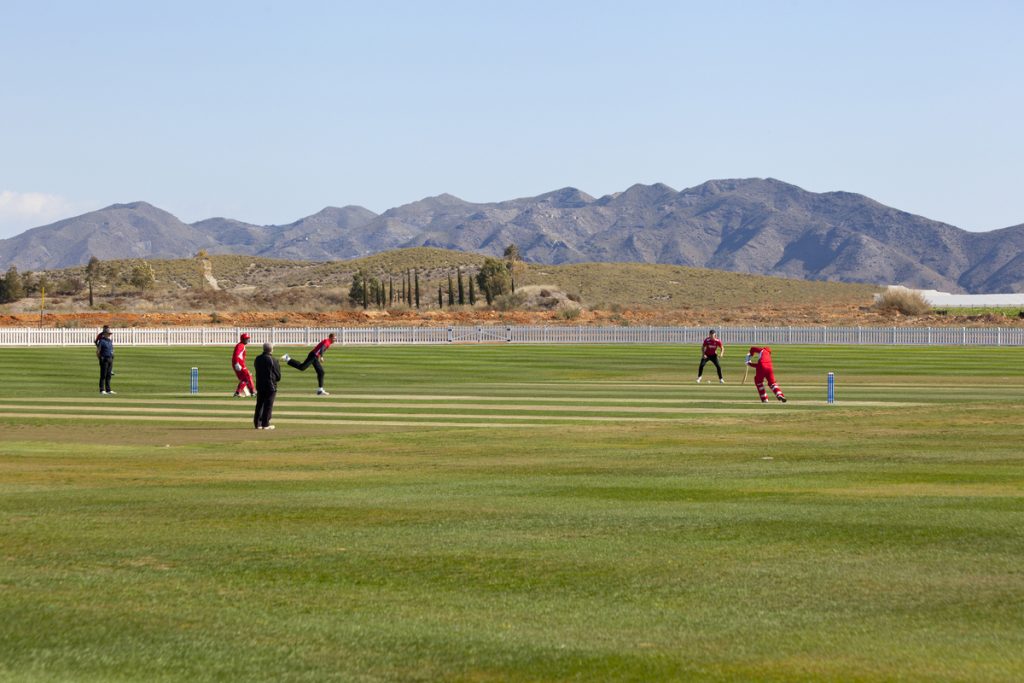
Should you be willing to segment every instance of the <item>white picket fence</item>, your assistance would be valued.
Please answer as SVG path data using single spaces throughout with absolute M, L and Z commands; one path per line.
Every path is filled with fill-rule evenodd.
M 241 332 L 248 332 L 254 345 L 269 341 L 278 345 L 298 346 L 315 344 L 332 332 L 336 333 L 338 343 L 345 345 L 371 345 L 485 343 L 550 344 L 699 344 L 707 333 L 707 327 L 665 327 L 513 326 L 487 325 L 481 326 L 423 327 L 366 327 L 348 328 L 306 327 L 302 328 L 184 327 L 114 329 L 114 344 L 128 346 L 195 346 L 230 345 L 236 343 Z M 964 346 L 1024 346 L 1024 328 L 820 327 L 776 327 L 738 326 L 717 328 L 720 336 L 727 344 L 959 345 Z M 98 332 L 97 328 L 0 328 L 0 346 L 61 346 L 92 345 Z

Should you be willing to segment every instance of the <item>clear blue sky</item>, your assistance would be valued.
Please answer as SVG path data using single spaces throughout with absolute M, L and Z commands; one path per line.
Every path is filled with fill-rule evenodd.
M 713 178 L 774 177 L 814 191 L 846 190 L 970 230 L 989 230 L 1024 222 L 1022 113 L 1024 109 L 1024 2 L 642 2 L 473 1 L 401 2 L 110 2 L 43 2 L 0 0 L 0 237 L 117 202 L 146 200 L 189 222 L 220 215 L 261 224 L 290 222 L 330 205 L 360 204 L 377 212 L 445 191 L 474 202 L 498 201 L 573 185 L 597 197 L 639 183 L 665 182 L 679 190 Z

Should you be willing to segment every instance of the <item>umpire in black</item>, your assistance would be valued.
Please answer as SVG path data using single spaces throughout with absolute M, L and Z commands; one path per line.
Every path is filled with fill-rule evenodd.
M 101 395 L 113 395 L 117 392 L 112 391 L 110 386 L 111 378 L 113 373 L 114 353 L 114 349 L 112 339 L 112 333 L 108 327 L 104 327 L 96 342 L 97 350 L 97 357 L 99 361 L 100 374 L 99 379 L 99 391 Z
M 255 372 L 256 400 L 254 418 L 254 428 L 259 429 L 275 429 L 270 423 L 277 390 L 277 384 L 281 379 L 281 370 L 277 359 L 272 356 L 273 344 L 267 341 L 263 346 L 263 353 L 255 358 L 254 363 Z

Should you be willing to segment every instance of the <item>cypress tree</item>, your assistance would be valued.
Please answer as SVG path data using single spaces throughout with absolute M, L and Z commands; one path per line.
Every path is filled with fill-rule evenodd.
M 418 273 L 418 269 L 414 270 L 415 284 L 415 305 L 418 310 L 420 307 L 420 285 Z
M 94 282 L 98 280 L 102 271 L 102 267 L 98 258 L 94 256 L 91 256 L 85 269 L 85 275 L 89 290 L 89 304 L 90 308 L 94 306 L 93 292 Z
M 448 280 L 448 306 L 454 306 L 455 302 L 454 291 L 452 279 L 451 275 L 449 273 Z
M 469 276 L 467 277 L 468 283 L 468 290 L 469 302 L 470 306 L 475 305 L 476 301 L 476 295 L 474 286 L 474 282 L 473 277 Z
M 458 285 L 458 297 L 459 305 L 462 306 L 466 303 L 465 297 L 465 293 L 461 268 L 457 269 Z
M 443 309 L 443 289 L 441 283 L 438 286 L 438 305 L 439 309 Z

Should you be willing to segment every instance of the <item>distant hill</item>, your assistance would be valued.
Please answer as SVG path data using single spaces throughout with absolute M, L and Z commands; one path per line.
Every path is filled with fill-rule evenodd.
M 110 258 L 172 258 L 194 253 L 201 249 L 213 249 L 220 243 L 208 233 L 182 222 L 172 215 L 145 202 L 135 202 L 127 204 L 115 204 L 104 209 L 60 221 L 47 226 L 33 229 L 12 238 L 0 240 L 0 264 L 5 269 L 13 264 L 23 270 L 64 267 L 86 263 L 92 255 L 104 260 Z
M 809 305 L 836 307 L 869 306 L 878 287 L 861 284 L 799 280 L 727 272 L 663 264 L 599 263 L 551 265 L 522 263 L 516 266 L 517 286 L 538 285 L 551 286 L 580 297 L 584 306 L 608 310 L 619 308 L 749 310 L 764 312 Z M 460 270 L 467 276 L 476 273 L 487 257 L 481 254 L 424 247 L 388 251 L 352 260 L 324 262 L 269 259 L 255 256 L 213 255 L 207 261 L 226 299 L 200 299 L 206 307 L 216 300 L 223 306 L 247 307 L 259 295 L 257 308 L 295 304 L 296 293 L 337 304 L 345 302 L 353 274 L 358 270 L 400 287 L 400 275 L 415 268 L 421 283 L 425 308 L 434 308 L 438 285 L 446 289 L 448 280 Z M 166 310 L 187 310 L 196 293 L 205 289 L 197 259 L 150 260 L 157 281 L 150 297 Z M 49 280 L 58 283 L 70 276 L 84 279 L 83 266 L 46 272 Z M 134 264 L 132 260 L 104 262 L 108 269 L 124 273 Z M 98 295 L 109 296 L 109 283 L 99 286 Z
M 888 207 L 863 196 L 845 192 L 813 193 L 774 179 L 714 180 L 679 192 L 663 184 L 633 186 L 622 192 L 597 198 L 572 188 L 496 203 L 473 203 L 445 194 L 393 208 L 379 215 L 360 207 L 330 208 L 286 226 L 257 226 L 219 217 L 188 225 L 146 203 L 118 205 L 29 231 L 0 243 L 0 269 L 13 264 L 26 271 L 83 263 L 93 254 L 102 259 L 133 257 L 186 257 L 203 248 L 212 253 L 323 261 L 354 258 L 397 248 L 425 246 L 498 255 L 510 244 L 516 244 L 525 260 L 535 263 L 631 262 L 680 265 L 802 279 L 887 284 L 972 293 L 1024 290 L 1024 224 L 988 233 L 974 233 Z
M 344 208 L 328 207 L 313 215 L 284 226 L 257 226 L 226 218 L 213 218 L 196 223 L 192 226 L 219 242 L 209 253 L 222 253 L 271 256 L 275 258 L 324 261 L 337 259 L 336 254 L 345 253 L 359 247 L 357 240 L 354 244 L 350 234 L 370 222 L 378 214 L 361 207 L 349 206 Z

